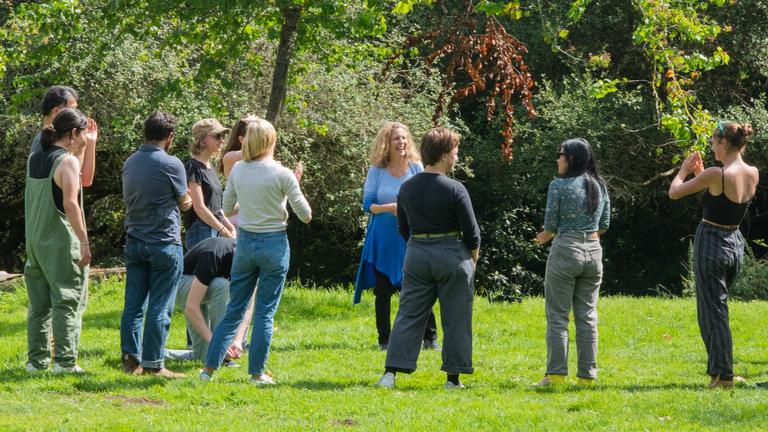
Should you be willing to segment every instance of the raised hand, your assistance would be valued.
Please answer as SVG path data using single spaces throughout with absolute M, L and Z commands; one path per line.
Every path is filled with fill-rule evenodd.
M 86 145 L 95 145 L 98 138 L 98 126 L 94 119 L 88 117 L 88 122 L 85 131 Z
M 298 182 L 299 181 L 300 182 L 303 175 L 304 169 L 304 165 L 302 161 L 299 161 L 294 171 L 294 174 Z

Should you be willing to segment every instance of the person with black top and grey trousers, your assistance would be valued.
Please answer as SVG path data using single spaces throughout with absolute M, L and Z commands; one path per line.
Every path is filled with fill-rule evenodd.
M 481 238 L 468 192 L 462 184 L 446 176 L 458 160 L 459 134 L 444 128 L 435 128 L 424 134 L 420 151 L 422 160 L 426 166 L 423 172 L 415 175 L 401 186 L 397 201 L 398 230 L 407 242 L 402 290 L 399 307 L 389 341 L 384 374 L 376 385 L 387 388 L 394 388 L 396 372 L 411 373 L 416 370 L 416 364 L 429 314 L 436 300 L 440 301 L 442 330 L 444 334 L 441 369 L 447 373 L 446 389 L 464 388 L 459 379 L 459 374 L 473 374 L 472 355 L 472 311 L 474 291 L 474 276 Z
M 700 152 L 694 152 L 686 158 L 669 188 L 669 197 L 674 200 L 703 191 L 701 195 L 703 217 L 696 231 L 694 243 L 693 264 L 696 286 L 698 324 L 708 357 L 707 373 L 710 377 L 709 388 L 733 388 L 732 337 L 729 323 L 728 292 L 738 273 L 744 256 L 744 239 L 739 229 L 759 180 L 758 169 L 745 163 L 742 159 L 742 153 L 752 132 L 752 125 L 733 122 L 719 122 L 710 140 L 711 148 L 716 160 L 722 162 L 723 166 L 704 169 Z M 695 175 L 692 179 L 685 181 L 690 174 Z

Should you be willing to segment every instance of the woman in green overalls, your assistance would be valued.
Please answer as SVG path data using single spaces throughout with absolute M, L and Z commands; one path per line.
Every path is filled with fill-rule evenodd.
M 68 108 L 58 112 L 52 124 L 41 130 L 41 150 L 32 154 L 28 161 L 25 195 L 25 227 L 27 259 L 24 272 L 29 299 L 28 320 L 28 356 L 27 371 L 32 373 L 49 368 L 51 353 L 50 335 L 52 330 L 54 345 L 52 373 L 83 371 L 76 363 L 82 316 L 87 297 L 88 266 L 91 256 L 82 205 L 79 154 L 84 150 L 87 141 L 96 139 L 97 129 L 95 122 L 77 110 Z

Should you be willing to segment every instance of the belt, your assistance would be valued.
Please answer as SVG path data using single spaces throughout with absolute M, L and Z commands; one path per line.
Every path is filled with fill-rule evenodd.
M 448 237 L 457 236 L 461 235 L 459 231 L 450 231 L 452 232 L 440 233 L 426 233 L 412 234 L 411 237 L 421 239 L 432 239 Z

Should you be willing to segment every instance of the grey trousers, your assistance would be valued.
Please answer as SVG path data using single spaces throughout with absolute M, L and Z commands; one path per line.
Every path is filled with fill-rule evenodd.
M 695 234 L 693 267 L 696 283 L 697 313 L 698 323 L 708 356 L 707 375 L 718 376 L 724 380 L 733 380 L 732 336 L 729 323 L 728 292 L 740 269 L 744 253 L 744 239 L 740 231 L 717 227 L 701 221 Z
M 201 311 L 210 330 L 213 331 L 225 314 L 229 298 L 229 287 L 230 283 L 227 279 L 216 277 L 211 282 L 201 304 Z M 193 360 L 204 361 L 207 354 L 209 343 L 202 338 L 194 329 L 188 319 L 187 325 L 192 343 Z M 184 311 L 194 275 L 183 274 L 179 281 L 175 304 L 178 310 Z
M 389 341 L 385 367 L 408 373 L 415 371 L 429 314 L 436 300 L 440 302 L 443 336 L 442 359 L 442 370 L 450 374 L 473 374 L 472 357 L 472 312 L 474 292 L 474 270 L 470 254 L 463 242 L 455 236 L 435 239 L 419 239 L 411 238 L 408 242 L 404 265 L 404 276 L 399 307 Z
M 569 337 L 568 328 L 570 311 L 573 306 L 576 335 L 578 377 L 592 379 L 597 377 L 596 359 L 598 346 L 597 313 L 597 301 L 603 273 L 602 258 L 602 250 L 599 239 L 592 238 L 592 233 L 578 232 L 566 232 L 557 234 L 553 241 L 547 263 L 545 277 L 545 304 L 547 324 L 546 336 L 547 348 L 547 374 L 560 375 L 568 375 L 568 365 Z

